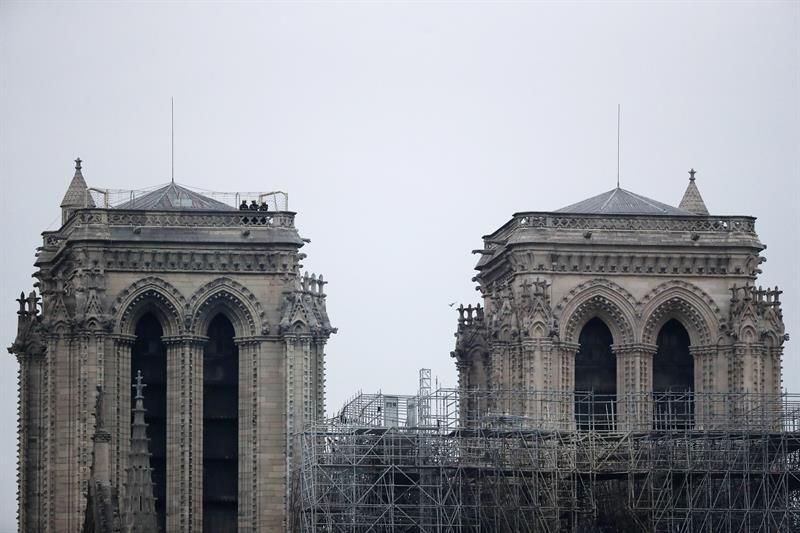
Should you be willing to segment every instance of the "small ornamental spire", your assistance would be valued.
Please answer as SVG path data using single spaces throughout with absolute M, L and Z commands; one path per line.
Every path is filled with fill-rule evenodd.
M 695 215 L 708 216 L 709 212 L 697 187 L 695 181 L 696 169 L 691 168 L 689 172 L 689 184 L 678 207 Z
M 76 209 L 85 208 L 94 208 L 96 205 L 88 189 L 88 187 L 82 175 L 82 161 L 79 157 L 75 159 L 75 170 L 74 175 L 60 205 L 62 209 L 62 224 L 66 222 Z
M 122 506 L 124 529 L 127 533 L 158 533 L 157 518 L 150 462 L 149 440 L 146 434 L 146 428 L 143 390 L 146 386 L 143 382 L 143 376 L 139 369 L 132 387 L 136 390 L 132 422 L 125 497 Z
M 96 388 L 95 419 L 96 423 L 93 438 L 92 461 L 91 465 L 82 533 L 114 533 L 122 531 L 120 516 L 120 506 L 117 488 L 112 486 L 110 474 L 111 470 L 110 452 L 111 434 L 105 428 L 103 416 L 104 389 L 99 383 Z
M 136 394 L 135 399 L 137 400 L 141 399 L 142 400 L 144 399 L 143 390 L 147 385 L 143 383 L 143 377 L 140 370 L 137 370 L 136 382 L 132 387 L 136 389 Z

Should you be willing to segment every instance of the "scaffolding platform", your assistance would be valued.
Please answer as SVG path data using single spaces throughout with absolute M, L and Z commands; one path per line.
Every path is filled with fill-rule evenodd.
M 442 389 L 431 392 L 422 390 L 417 396 L 357 395 L 330 420 L 309 427 L 294 438 L 302 452 L 293 472 L 291 529 L 312 532 L 635 532 L 800 532 L 800 396 L 739 394 L 649 394 L 620 398 L 570 392 L 469 391 Z

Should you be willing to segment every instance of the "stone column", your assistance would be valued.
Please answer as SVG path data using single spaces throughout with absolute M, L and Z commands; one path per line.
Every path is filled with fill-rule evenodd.
M 771 423 L 768 429 L 771 431 L 782 431 L 782 414 L 781 379 L 783 346 L 768 347 L 768 352 L 766 356 L 766 368 L 765 373 L 767 377 L 765 387 L 765 391 L 769 401 L 769 408 Z
M 183 336 L 161 337 L 166 349 L 167 385 L 166 472 L 166 508 L 167 532 L 172 533 L 202 532 L 202 476 L 203 440 L 203 350 L 207 336 Z
M 258 367 L 261 339 L 254 337 L 243 337 L 234 339 L 238 348 L 239 365 L 238 388 L 239 401 L 238 412 L 238 532 L 243 533 L 255 532 L 257 521 L 256 512 L 257 508 L 258 436 L 258 385 L 259 371 Z
M 316 378 L 315 388 L 316 392 L 316 411 L 314 417 L 315 421 L 324 420 L 326 415 L 325 408 L 326 376 L 325 347 L 327 343 L 327 338 L 318 338 L 315 342 L 315 356 L 316 370 L 315 374 Z
M 575 430 L 575 424 L 575 359 L 580 349 L 580 343 L 564 342 L 556 342 L 553 347 L 555 354 L 555 360 L 553 365 L 558 367 L 558 378 L 554 382 L 554 388 L 550 391 L 551 397 L 547 403 L 551 406 L 556 418 L 554 423 L 564 430 Z
M 617 429 L 621 431 L 648 431 L 652 425 L 652 360 L 657 350 L 657 346 L 643 343 L 629 344 L 612 345 L 612 350 L 617 360 Z
M 132 350 L 136 337 L 132 335 L 117 334 L 111 338 L 113 344 L 112 349 L 113 357 L 109 358 L 109 370 L 105 384 L 105 397 L 110 403 L 108 427 L 112 434 L 111 455 L 111 482 L 119 491 L 119 500 L 124 502 L 126 473 L 128 464 L 131 424 L 131 364 Z
M 42 531 L 46 528 L 41 511 L 44 481 L 43 477 L 45 458 L 45 420 L 43 415 L 45 398 L 43 384 L 44 356 L 20 353 L 16 355 L 19 365 L 18 379 L 19 389 L 18 416 L 18 448 L 17 463 L 18 491 L 17 495 L 19 531 Z
M 504 397 L 505 391 L 509 388 L 505 378 L 508 372 L 508 344 L 503 341 L 495 341 L 491 343 L 489 360 L 490 362 L 489 387 L 490 395 L 487 407 L 488 411 L 494 413 L 495 415 L 507 412 L 507 408 Z
M 554 383 L 556 390 L 559 386 L 561 373 L 561 361 L 551 339 L 542 337 L 524 340 L 522 344 L 523 372 L 525 379 L 521 382 L 519 390 L 524 391 L 525 407 L 524 414 L 532 425 L 551 427 L 558 418 L 557 414 L 560 409 L 554 409 Z
M 288 393 L 287 386 L 289 379 L 287 374 L 289 346 L 280 336 L 260 336 L 256 360 L 255 392 L 256 460 L 254 478 L 256 485 L 254 512 L 257 518 L 255 525 L 256 531 L 285 531 L 287 526 L 286 514 L 288 469 L 287 452 L 288 439 L 287 434 Z
M 59 495 L 53 501 L 53 531 L 77 531 L 81 528 L 80 519 L 84 509 L 80 509 L 82 497 L 80 484 L 75 481 L 80 479 L 78 438 L 80 417 L 78 410 L 79 396 L 76 386 L 79 380 L 80 341 L 72 332 L 60 335 L 56 344 L 58 348 L 51 355 L 53 359 L 52 399 L 54 430 L 52 436 L 50 453 L 53 460 L 55 493 Z
M 691 345 L 689 350 L 694 362 L 694 412 L 695 428 L 700 429 L 713 429 L 716 422 L 724 417 L 725 399 L 720 392 L 722 388 L 718 371 L 718 363 L 719 353 L 716 345 Z

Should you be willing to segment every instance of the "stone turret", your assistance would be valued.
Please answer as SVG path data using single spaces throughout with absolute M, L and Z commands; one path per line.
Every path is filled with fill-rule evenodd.
M 148 439 L 146 434 L 145 411 L 143 404 L 143 389 L 146 385 L 142 383 L 142 375 L 140 370 L 136 377 L 136 382 L 133 386 L 136 390 L 135 402 L 131 435 L 131 440 L 125 497 L 123 506 L 124 520 L 124 532 L 129 533 L 158 533 L 157 519 L 150 463 L 150 453 L 148 447 Z
M 76 209 L 88 207 L 96 207 L 95 203 L 90 194 L 82 173 L 81 158 L 75 159 L 75 173 L 65 194 L 60 205 L 62 212 L 62 224 L 65 223 Z
M 696 171 L 692 168 L 689 172 L 690 176 L 689 184 L 678 207 L 697 215 L 708 216 L 709 212 L 695 183 L 695 177 Z

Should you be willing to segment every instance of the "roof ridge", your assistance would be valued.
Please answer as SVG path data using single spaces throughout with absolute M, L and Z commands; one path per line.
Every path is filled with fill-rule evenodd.
M 231 210 L 236 210 L 236 208 L 221 201 L 193 190 L 191 187 L 174 182 L 169 182 L 129 201 L 115 205 L 114 209 L 135 209 L 146 210 L 151 209 L 186 210 L 199 209 L 224 211 Z
M 628 190 L 624 191 L 631 195 L 653 207 L 663 212 L 667 211 L 660 206 L 664 205 L 669 205 L 648 198 L 638 194 L 632 191 L 626 191 Z
M 617 188 L 611 191 L 611 193 L 603 204 L 600 209 L 602 210 L 606 208 L 609 203 L 614 197 L 619 190 L 624 190 L 619 187 L 617 187 Z
M 694 215 L 691 211 L 649 198 L 629 190 L 618 187 L 563 207 L 555 211 L 559 213 L 592 214 L 621 215 L 655 215 L 678 216 L 689 216 Z

